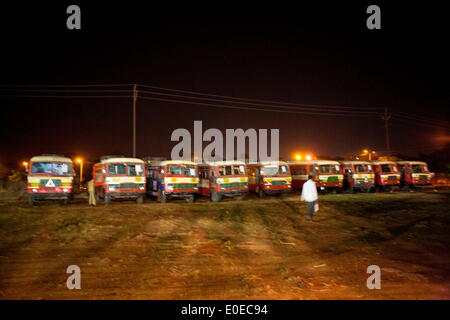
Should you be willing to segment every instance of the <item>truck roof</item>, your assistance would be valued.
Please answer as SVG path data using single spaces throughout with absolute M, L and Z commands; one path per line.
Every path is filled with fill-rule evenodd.
M 103 164 L 108 163 L 139 163 L 143 164 L 145 162 L 142 160 L 137 158 L 119 157 L 110 157 L 112 158 L 103 159 L 99 162 Z
M 351 160 L 349 161 L 340 161 L 341 164 L 364 164 L 368 165 L 366 164 L 370 165 L 372 163 L 368 161 L 360 161 L 362 160 L 356 161 Z
M 247 164 L 250 165 L 257 165 L 270 166 L 287 165 L 288 165 L 288 163 L 284 161 L 261 161 L 263 162 L 251 163 Z
M 39 156 L 35 156 L 30 159 L 31 162 L 64 162 L 73 163 L 72 159 L 71 159 L 67 157 L 55 155 L 43 155 Z
M 199 165 L 207 165 L 216 166 L 233 165 L 245 165 L 245 162 L 241 161 L 233 160 L 229 160 L 231 161 L 215 161 L 217 162 L 211 161 L 206 161 Z
M 372 165 L 373 164 L 379 165 L 386 164 L 396 165 L 396 162 L 394 161 L 385 161 L 379 160 L 381 161 L 372 161 Z
M 164 161 L 147 160 L 146 163 L 150 165 L 161 166 L 171 164 L 181 164 L 194 165 L 198 165 L 198 164 L 192 161 L 186 160 L 162 160 Z
M 298 164 L 303 165 L 311 165 L 315 164 L 320 165 L 337 165 L 341 164 L 337 161 L 331 160 L 306 160 L 304 161 L 289 161 L 288 163 L 292 165 Z
M 415 165 L 413 164 L 420 165 L 427 165 L 427 163 L 426 162 L 418 161 L 397 161 L 398 164 L 411 164 Z

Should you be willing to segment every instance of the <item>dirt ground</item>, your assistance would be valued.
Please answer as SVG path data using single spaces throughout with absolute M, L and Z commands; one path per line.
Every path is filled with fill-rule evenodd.
M 148 199 L 142 206 L 130 201 L 115 202 L 110 206 L 88 207 L 84 199 L 78 199 L 68 206 L 52 202 L 44 202 L 35 207 L 28 206 L 25 200 L 0 199 L 0 299 L 450 299 L 450 192 L 430 192 L 371 194 L 345 194 L 325 195 L 320 197 L 320 210 L 312 223 L 305 221 L 305 204 L 300 202 L 298 194 L 260 199 L 252 195 L 245 201 L 226 200 L 216 204 L 202 198 L 194 204 L 178 201 L 160 204 Z M 78 265 L 81 269 L 81 290 L 68 290 L 66 286 L 67 275 L 66 270 L 69 265 Z M 368 265 L 381 266 L 381 290 L 369 290 L 366 286 Z

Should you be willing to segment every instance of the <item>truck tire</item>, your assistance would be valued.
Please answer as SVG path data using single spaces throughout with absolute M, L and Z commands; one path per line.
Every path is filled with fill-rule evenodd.
M 195 199 L 194 196 L 195 195 L 191 195 L 186 198 L 186 202 L 191 203 L 193 203 Z
M 66 198 L 62 200 L 62 203 L 64 206 L 68 205 L 69 201 L 69 200 L 70 199 Z
M 221 196 L 220 194 L 215 191 L 216 190 L 211 189 L 211 201 L 214 202 L 220 202 L 222 197 Z
M 143 204 L 144 200 L 144 196 L 139 196 L 138 198 L 137 196 L 136 203 L 139 204 Z
M 104 199 L 104 204 L 106 205 L 110 205 L 111 203 L 111 195 L 109 194 L 105 194 Z
M 262 188 L 259 187 L 258 190 L 258 194 L 259 198 L 264 198 L 265 196 L 265 194 Z
M 242 194 L 240 195 L 236 197 L 235 196 L 235 200 L 236 200 L 240 201 L 245 200 L 246 196 L 246 194 Z
M 167 197 L 165 193 L 160 189 L 158 190 L 157 201 L 161 203 L 166 203 L 167 201 Z
M 30 206 L 34 206 L 36 205 L 36 201 L 33 196 L 29 195 L 28 198 L 28 203 Z

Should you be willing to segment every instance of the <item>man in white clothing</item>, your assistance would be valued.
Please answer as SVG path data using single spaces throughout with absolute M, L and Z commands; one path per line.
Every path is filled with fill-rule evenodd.
M 318 197 L 317 188 L 312 176 L 313 175 L 309 175 L 307 181 L 303 184 L 301 197 L 301 201 L 305 201 L 307 204 L 307 217 L 305 218 L 309 221 L 312 221 L 313 213 L 314 215 L 315 210 L 314 206 L 318 199 Z

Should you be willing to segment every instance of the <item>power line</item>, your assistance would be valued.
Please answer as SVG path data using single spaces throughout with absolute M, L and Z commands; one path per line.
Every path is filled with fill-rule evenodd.
M 362 116 L 371 116 L 373 115 L 361 114 L 341 114 L 336 111 L 336 113 L 324 113 L 326 112 L 321 113 L 317 112 L 301 111 L 293 111 L 274 109 L 270 109 L 256 108 L 240 106 L 221 105 L 208 103 L 196 102 L 179 100 L 159 98 L 143 96 L 140 96 L 140 98 L 150 100 L 179 103 L 186 104 L 206 106 L 214 107 L 219 108 L 226 108 L 243 110 L 247 110 L 269 112 L 275 112 L 291 114 L 302 114 L 311 115 L 334 116 L 351 116 L 355 117 Z
M 276 104 L 282 104 L 295 106 L 299 106 L 317 108 L 323 107 L 327 108 L 346 109 L 369 109 L 382 110 L 382 108 L 368 107 L 360 107 L 340 106 L 322 105 L 308 104 L 304 104 L 284 102 L 268 100 L 254 99 L 237 97 L 213 94 L 209 94 L 193 91 L 174 89 L 162 87 L 153 86 L 145 85 L 138 85 L 142 87 L 148 88 L 164 90 L 183 93 L 187 93 L 204 96 L 208 96 L 222 98 L 226 98 L 230 99 L 247 101 L 254 102 L 270 103 L 271 104 L 275 103 Z
M 440 122 L 436 120 L 425 120 L 411 116 L 396 115 L 397 120 L 398 119 L 402 119 L 407 120 L 412 122 L 416 122 L 425 123 L 434 126 L 446 127 L 450 129 L 450 123 Z
M 47 85 L 49 84 L 41 85 L 43 84 L 37 85 L 8 85 L 0 84 L 0 87 L 5 88 L 15 88 L 26 87 L 24 88 L 32 87 L 36 87 L 40 88 L 45 87 L 106 87 L 131 86 L 134 84 L 77 84 L 73 85 L 63 84 L 53 84 Z
M 131 98 L 132 96 L 114 95 L 106 96 L 108 95 L 100 96 L 93 96 L 87 95 L 81 96 L 83 95 L 72 96 L 52 95 L 0 95 L 0 97 L 13 98 Z
M 416 120 L 412 120 L 403 118 L 400 118 L 396 116 L 393 116 L 393 120 L 406 123 L 413 124 L 421 126 L 425 126 L 437 128 L 448 130 L 450 130 L 450 128 L 448 127 L 443 126 L 435 124 L 425 123 L 427 122 L 421 122 Z
M 72 90 L 62 89 L 64 90 L 58 89 L 0 89 L 0 92 L 40 92 L 61 93 L 92 93 L 90 92 L 98 93 L 102 93 L 121 92 L 125 92 L 130 93 L 134 91 L 130 90 L 98 90 L 94 89 L 86 90 L 70 89 Z
M 402 116 L 412 118 L 419 119 L 432 122 L 437 122 L 445 124 L 450 125 L 450 121 L 435 119 L 431 118 L 412 114 L 399 111 L 396 111 L 396 113 Z
M 326 111 L 333 112 L 346 113 L 369 114 L 377 115 L 381 113 L 374 112 L 364 111 L 334 110 L 336 109 L 317 110 L 314 108 L 308 107 L 304 108 L 284 106 L 279 105 L 279 106 L 267 104 L 256 103 L 242 102 L 238 102 L 241 104 L 248 105 L 265 107 L 267 108 L 288 109 L 300 111 L 304 110 L 307 111 L 328 112 Z M 189 99 L 208 101 L 218 102 L 233 103 L 237 103 L 234 101 L 219 99 L 206 98 L 198 97 L 194 97 L 190 96 L 173 94 L 163 93 L 152 91 L 141 90 L 138 92 L 143 93 L 166 96 Z

